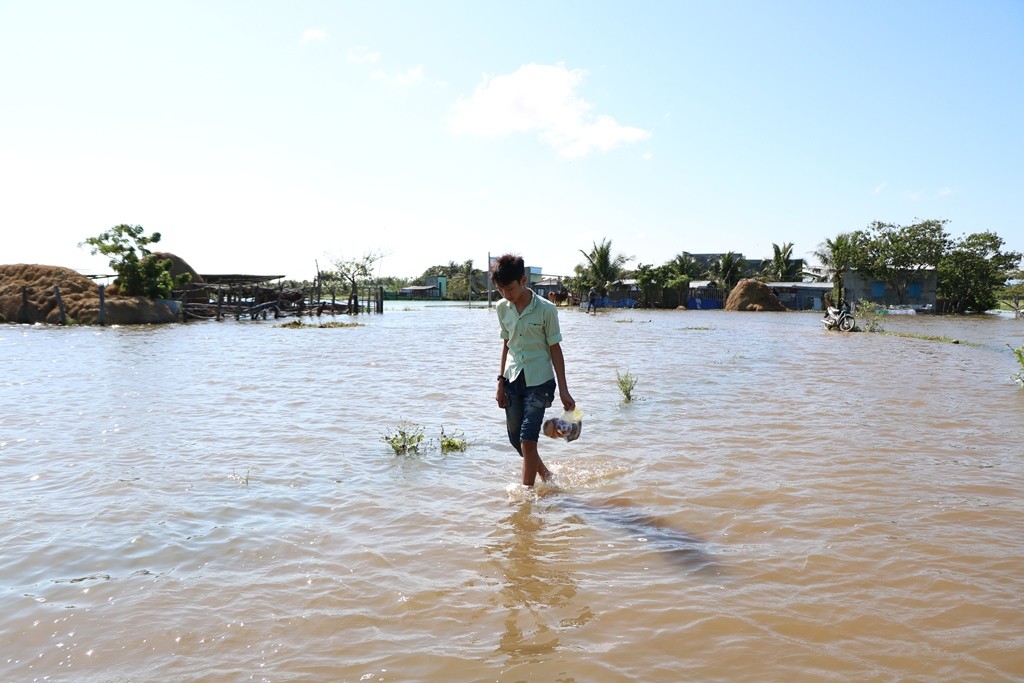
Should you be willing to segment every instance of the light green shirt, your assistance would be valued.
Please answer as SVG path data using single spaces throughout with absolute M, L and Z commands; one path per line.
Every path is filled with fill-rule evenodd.
M 513 382 L 523 371 L 526 386 L 536 386 L 556 377 L 552 366 L 550 347 L 562 341 L 556 305 L 533 292 L 530 302 L 520 315 L 515 305 L 504 299 L 498 302 L 497 309 L 501 338 L 508 342 L 508 352 L 503 373 L 506 379 Z

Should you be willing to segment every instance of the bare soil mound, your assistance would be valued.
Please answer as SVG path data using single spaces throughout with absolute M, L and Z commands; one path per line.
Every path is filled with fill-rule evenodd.
M 725 304 L 725 310 L 734 311 L 788 311 L 766 284 L 755 280 L 745 279 L 739 282 L 730 293 Z
M 98 324 L 100 311 L 99 286 L 89 278 L 65 267 L 33 264 L 0 265 L 0 322 L 33 324 L 38 323 L 60 324 L 62 320 L 57 291 L 63 304 L 65 321 L 81 324 Z M 104 324 L 139 324 L 176 322 L 177 318 L 167 305 L 144 297 L 125 297 L 109 292 L 105 299 Z

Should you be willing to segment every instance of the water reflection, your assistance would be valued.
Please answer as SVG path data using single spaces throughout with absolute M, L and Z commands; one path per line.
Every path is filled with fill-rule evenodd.
M 505 630 L 499 641 L 498 653 L 506 658 L 509 665 L 540 661 L 559 647 L 558 625 L 550 623 L 557 611 L 552 609 L 570 604 L 577 594 L 577 587 L 568 569 L 570 543 L 542 517 L 534 513 L 532 500 L 516 503 L 511 515 L 501 520 L 495 533 L 498 537 L 487 549 L 491 562 L 503 571 L 504 581 L 500 593 L 501 605 L 507 612 L 504 620 Z

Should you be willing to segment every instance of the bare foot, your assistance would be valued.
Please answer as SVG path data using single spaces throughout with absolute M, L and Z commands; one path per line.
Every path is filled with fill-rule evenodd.
M 541 478 L 543 482 L 549 482 L 554 476 L 552 472 L 545 467 L 538 470 L 538 474 Z

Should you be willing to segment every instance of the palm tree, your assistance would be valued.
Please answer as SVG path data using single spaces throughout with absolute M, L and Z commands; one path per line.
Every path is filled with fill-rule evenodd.
M 833 239 L 826 239 L 813 254 L 820 262 L 824 268 L 826 278 L 832 280 L 836 301 L 836 305 L 840 305 L 844 298 L 843 278 L 846 271 L 853 267 L 854 253 L 854 239 L 852 233 L 841 233 Z
M 672 259 L 668 264 L 674 273 L 679 276 L 685 277 L 691 280 L 703 278 L 707 272 L 702 263 L 696 259 L 688 252 L 681 252 Z
M 601 288 L 607 288 L 610 284 L 619 280 L 624 272 L 624 265 L 634 257 L 620 254 L 612 256 L 612 241 L 604 238 L 599 246 L 595 241 L 592 249 L 589 253 L 580 250 L 588 262 L 577 267 L 578 274 L 584 276 L 589 280 L 591 285 Z
M 742 277 L 743 265 L 735 252 L 730 251 L 722 255 L 712 267 L 711 272 L 720 283 L 724 285 L 727 291 L 731 291 Z
M 781 247 L 773 242 L 773 257 L 769 260 L 762 262 L 762 271 L 765 277 L 772 281 L 783 282 L 791 282 L 798 281 L 802 275 L 802 259 L 791 259 L 793 243 L 784 243 Z

